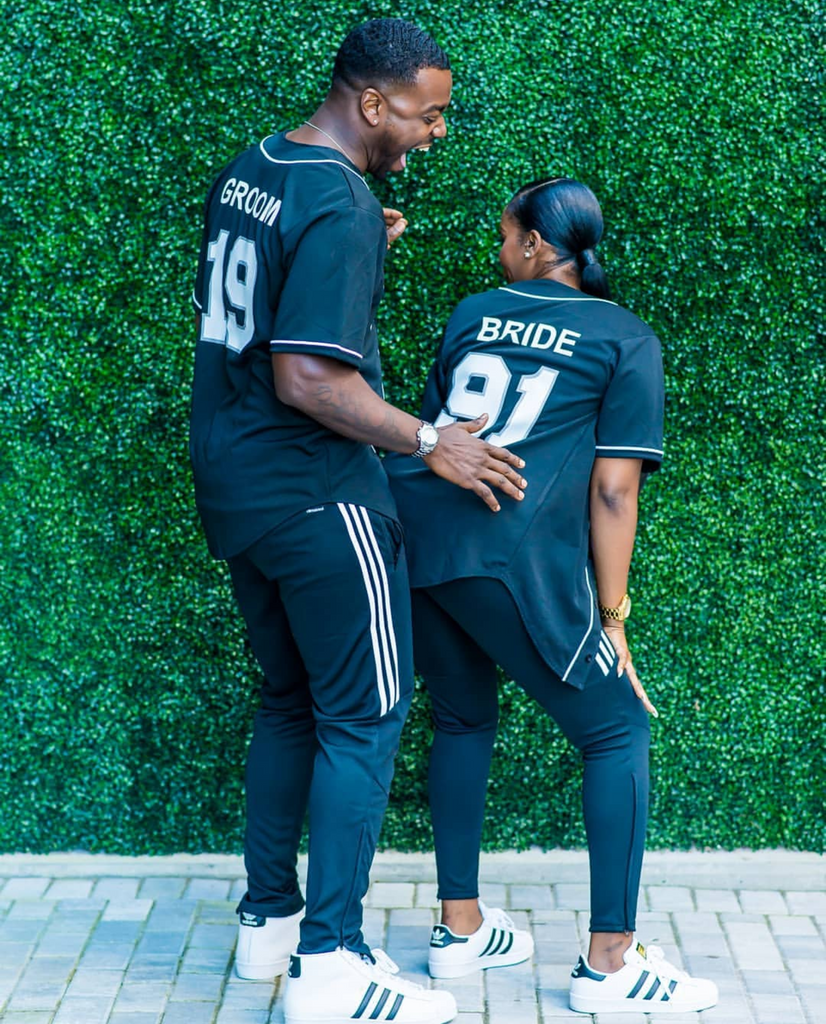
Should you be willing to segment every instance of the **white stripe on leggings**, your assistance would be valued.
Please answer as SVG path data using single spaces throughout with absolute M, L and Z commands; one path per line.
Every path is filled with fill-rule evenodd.
M 343 519 L 360 567 L 367 596 L 370 613 L 370 631 L 377 677 L 377 685 L 380 703 L 380 715 L 384 716 L 392 705 L 392 681 L 385 678 L 384 661 L 379 631 L 384 621 L 384 614 L 380 618 L 376 602 L 381 600 L 377 586 L 374 591 L 375 568 L 371 554 L 359 536 L 358 524 L 355 518 L 354 506 L 348 506 L 341 503 L 336 503 Z

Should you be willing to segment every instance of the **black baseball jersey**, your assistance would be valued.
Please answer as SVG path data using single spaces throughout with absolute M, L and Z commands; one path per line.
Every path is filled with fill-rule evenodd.
M 198 504 L 211 552 L 221 559 L 235 555 L 297 511 L 330 502 L 345 502 L 395 516 L 395 507 L 378 456 L 371 446 L 345 438 L 276 398 L 270 353 L 289 352 L 326 356 L 355 366 L 376 393 L 383 393 L 375 317 L 382 294 L 386 233 L 382 210 L 356 166 L 334 149 L 290 143 L 282 132 L 245 151 L 220 174 L 207 197 L 204 232 L 193 299 L 202 320 L 197 344 L 190 433 L 190 449 Z
M 524 457 L 529 485 L 521 503 L 502 496 L 500 513 L 493 515 L 477 496 L 443 481 L 414 458 L 392 455 L 384 459 L 405 530 L 412 586 L 426 587 L 462 577 L 493 576 L 506 583 L 543 658 L 564 681 L 581 688 L 595 658 L 601 668 L 606 661 L 598 655 L 600 626 L 589 546 L 589 482 L 595 457 L 640 458 L 645 472 L 656 470 L 662 458 L 663 381 L 660 343 L 649 327 L 627 310 L 553 281 L 540 280 L 518 283 L 470 297 L 459 304 L 451 318 L 426 388 L 421 416 L 439 426 L 489 413 L 488 425 L 481 436 Z

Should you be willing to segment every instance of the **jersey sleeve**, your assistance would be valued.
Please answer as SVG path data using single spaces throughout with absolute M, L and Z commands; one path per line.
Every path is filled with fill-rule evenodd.
M 361 362 L 371 326 L 376 294 L 380 288 L 386 247 L 386 232 L 383 222 L 374 214 L 356 207 L 349 207 L 328 213 L 312 223 L 299 239 L 277 303 L 270 344 L 272 353 L 287 352 L 328 356 L 358 367 Z
M 664 390 L 661 350 L 659 340 L 652 335 L 622 341 L 619 346 L 619 359 L 602 401 L 597 424 L 595 453 L 597 457 L 636 458 L 643 460 L 643 473 L 649 473 L 659 468 L 663 455 L 663 424 Z

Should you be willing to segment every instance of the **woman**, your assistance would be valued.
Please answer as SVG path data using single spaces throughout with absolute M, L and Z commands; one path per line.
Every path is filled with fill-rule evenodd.
M 665 961 L 660 950 L 633 943 L 648 801 L 648 714 L 657 715 L 636 676 L 623 629 L 630 610 L 627 581 L 635 535 L 641 474 L 656 471 L 662 458 L 663 385 L 660 343 L 647 324 L 610 301 L 607 279 L 594 250 L 602 235 L 602 213 L 590 189 L 566 177 L 526 184 L 502 213 L 500 259 L 507 285 L 463 300 L 452 315 L 426 388 L 422 416 L 439 426 L 488 414 L 485 439 L 523 456 L 529 485 L 521 502 L 507 503 L 494 517 L 472 493 L 453 488 L 407 456 L 391 456 L 385 461 L 407 537 L 413 594 L 415 660 L 431 695 L 435 728 L 429 782 L 442 916 L 431 937 L 429 967 L 434 978 L 453 978 L 484 968 L 519 963 L 531 957 L 534 942 L 501 911 L 490 910 L 478 901 L 478 867 L 486 788 L 497 723 L 497 664 L 546 710 L 585 757 L 583 800 L 591 870 L 591 946 L 572 971 L 570 1007 L 583 1012 L 686 1012 L 713 1006 L 718 994 L 713 982 L 691 978 Z

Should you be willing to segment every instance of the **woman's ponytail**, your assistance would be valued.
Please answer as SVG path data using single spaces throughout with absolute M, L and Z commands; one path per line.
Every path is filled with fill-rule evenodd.
M 586 248 L 577 254 L 577 262 L 580 268 L 582 290 L 586 293 L 602 299 L 610 299 L 610 289 L 607 276 L 592 248 Z

